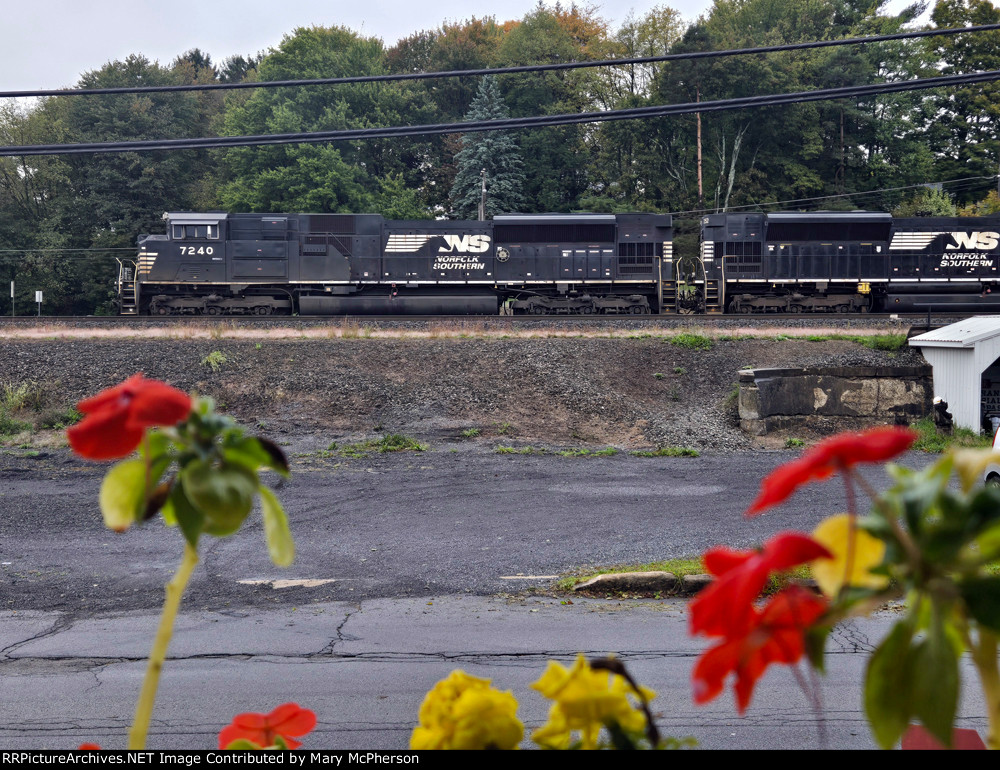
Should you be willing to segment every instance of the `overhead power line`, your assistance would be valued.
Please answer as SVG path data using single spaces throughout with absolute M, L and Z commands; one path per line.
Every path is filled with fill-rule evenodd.
M 999 178 L 996 174 L 992 176 L 976 176 L 901 186 L 865 190 L 849 193 L 834 194 L 776 201 L 764 201 L 756 203 L 730 206 L 725 210 L 730 212 L 740 210 L 761 210 L 768 207 L 812 203 L 841 198 L 854 198 L 867 197 L 922 188 L 937 184 L 953 187 L 975 188 L 987 182 L 991 184 Z M 21 255 L 39 253 L 70 253 L 69 259 L 81 260 L 112 252 L 135 252 L 135 248 L 123 247 L 48 248 L 29 248 L 16 249 L 0 249 L 0 260 L 10 259 L 14 255 Z M 678 216 L 689 216 L 720 213 L 717 208 L 709 208 L 663 212 Z
M 850 199 L 923 188 L 933 184 L 937 184 L 968 189 L 974 189 L 985 186 L 986 182 L 991 185 L 998 179 L 998 175 L 967 177 L 944 181 L 920 183 L 902 186 L 882 188 L 845 193 L 829 194 L 805 198 L 789 199 L 777 201 L 764 201 L 756 203 L 735 205 L 729 205 L 725 211 L 750 210 L 761 210 L 768 207 L 794 205 L 819 202 L 836 199 Z M 665 212 L 677 216 L 698 215 L 720 213 L 717 207 L 699 209 Z
M 692 52 L 655 56 L 505 67 L 344 77 L 253 82 L 196 84 L 164 86 L 111 87 L 107 88 L 0 91 L 0 98 L 101 95 L 247 89 L 389 82 L 461 77 L 474 77 L 496 74 L 513 74 L 654 63 L 770 53 L 862 44 L 1000 30 L 1000 23 L 956 28 L 925 30 L 873 36 L 748 48 Z
M 23 254 L 34 253 L 44 254 L 51 253 L 74 253 L 81 252 L 85 253 L 106 252 L 127 252 L 131 253 L 135 252 L 135 247 L 89 247 L 67 248 L 36 248 L 28 247 L 19 249 L 0 249 L 0 255 L 11 253 Z
M 1000 69 L 986 72 L 865 85 L 670 105 L 656 105 L 636 108 L 483 121 L 278 134 L 241 136 L 13 146 L 0 146 L 0 156 L 66 155 L 123 152 L 142 152 L 162 150 L 197 149 L 334 142 L 521 129 L 661 117 L 685 114 L 723 111 L 848 98 L 859 98 L 891 93 L 1000 81 Z

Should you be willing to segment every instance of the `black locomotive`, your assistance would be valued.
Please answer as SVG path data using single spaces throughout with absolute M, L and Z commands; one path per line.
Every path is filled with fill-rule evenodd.
M 764 312 L 907 312 L 931 310 L 999 311 L 1000 218 L 926 218 L 894 219 L 890 214 L 874 212 L 819 212 L 815 213 L 726 214 L 702 217 L 701 262 L 704 266 L 704 284 L 708 292 L 701 302 L 706 308 L 741 313 Z
M 682 260 L 673 258 L 671 215 L 644 214 L 506 215 L 487 221 L 392 221 L 373 214 L 243 214 L 175 212 L 166 214 L 167 234 L 140 236 L 137 260 L 120 263 L 119 300 L 122 314 L 491 314 L 592 314 L 822 312 L 1000 310 L 1000 217 L 897 219 L 879 212 L 713 214 L 702 218 L 700 255 Z
M 474 314 L 521 313 L 544 314 L 646 314 L 660 310 L 661 264 L 670 257 L 672 230 L 669 214 L 499 216 L 490 221 L 389 221 L 379 215 L 166 213 L 167 234 L 140 236 L 136 263 L 122 263 L 119 284 L 121 313 L 182 314 Z

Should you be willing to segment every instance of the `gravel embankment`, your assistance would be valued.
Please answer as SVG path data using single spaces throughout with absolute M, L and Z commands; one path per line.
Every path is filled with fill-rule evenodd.
M 660 337 L 612 338 L 451 338 L 214 339 L 8 339 L 0 341 L 0 384 L 38 383 L 44 386 L 47 408 L 65 407 L 138 371 L 180 387 L 213 396 L 230 414 L 259 430 L 313 447 L 389 433 L 403 433 L 425 441 L 456 439 L 471 428 L 481 432 L 473 441 L 489 444 L 638 448 L 681 446 L 724 452 L 752 447 L 736 425 L 733 391 L 741 367 L 908 364 L 924 361 L 916 351 L 876 352 L 849 341 L 777 339 L 716 339 L 709 350 L 687 349 Z

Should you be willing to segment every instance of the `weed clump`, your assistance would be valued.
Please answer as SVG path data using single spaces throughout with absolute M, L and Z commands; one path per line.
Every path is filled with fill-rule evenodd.
M 675 346 L 691 350 L 710 350 L 713 346 L 713 340 L 706 336 L 698 334 L 683 332 L 667 338 L 667 342 Z
M 219 350 L 214 350 L 202 359 L 201 364 L 203 366 L 209 367 L 213 372 L 218 372 L 224 364 L 228 362 L 227 356 Z
M 980 435 L 973 431 L 965 428 L 955 428 L 951 435 L 940 433 L 931 418 L 925 418 L 909 426 L 916 431 L 919 437 L 913 445 L 912 449 L 929 453 L 941 453 L 953 448 L 967 448 L 982 449 L 989 448 L 992 443 L 991 437 Z
M 419 443 L 413 438 L 400 434 L 389 434 L 377 439 L 371 439 L 341 446 L 334 442 L 329 445 L 323 454 L 325 456 L 332 454 L 352 458 L 361 458 L 373 453 L 384 453 L 402 451 L 413 451 L 422 452 L 428 450 L 428 445 Z
M 684 447 L 664 446 L 651 451 L 636 451 L 632 452 L 632 456 L 649 458 L 658 457 L 697 457 L 701 455 L 698 450 L 692 448 Z

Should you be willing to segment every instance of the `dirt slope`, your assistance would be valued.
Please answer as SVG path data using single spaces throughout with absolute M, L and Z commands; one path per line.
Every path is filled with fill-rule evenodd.
M 682 347 L 663 337 L 609 338 L 454 338 L 209 339 L 6 339 L 0 342 L 0 387 L 28 383 L 44 395 L 40 410 L 56 411 L 137 371 L 214 397 L 229 413 L 271 435 L 291 437 L 315 446 L 387 433 L 403 433 L 429 441 L 456 438 L 470 429 L 481 431 L 476 441 L 525 445 L 637 448 L 670 445 L 712 450 L 749 449 L 750 441 L 736 428 L 733 393 L 739 369 L 747 367 L 911 363 L 923 360 L 916 351 L 876 352 L 849 341 L 812 341 L 789 339 L 716 339 L 708 350 Z

